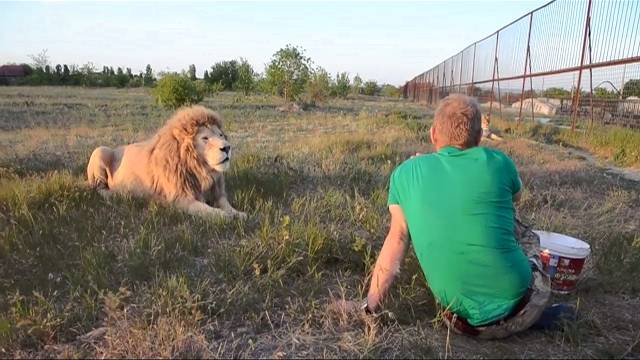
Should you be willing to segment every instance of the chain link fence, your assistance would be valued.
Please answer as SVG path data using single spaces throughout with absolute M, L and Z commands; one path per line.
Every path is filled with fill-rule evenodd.
M 477 97 L 483 107 L 495 116 L 514 118 L 518 121 L 530 120 L 574 128 L 601 123 L 636 128 L 640 127 L 640 0 L 555 0 L 519 18 L 488 36 L 470 45 L 455 55 L 407 82 L 403 88 L 404 98 L 433 105 L 451 93 L 462 93 Z

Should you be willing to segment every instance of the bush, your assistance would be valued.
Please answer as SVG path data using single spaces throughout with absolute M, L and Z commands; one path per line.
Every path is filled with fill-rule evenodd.
M 396 98 L 401 96 L 401 92 L 400 89 L 392 85 L 388 84 L 384 84 L 381 89 L 381 92 L 382 96 L 389 97 L 394 97 Z
M 337 73 L 335 83 L 333 89 L 333 93 L 338 97 L 342 98 L 346 98 L 349 93 L 350 93 L 351 89 L 350 80 L 347 72 Z
M 152 92 L 157 104 L 169 109 L 175 109 L 185 105 L 192 105 L 202 101 L 208 89 L 187 78 L 176 74 L 168 74 L 161 78 Z
M 213 83 L 208 83 L 203 80 L 195 80 L 195 84 L 197 92 L 204 97 L 208 96 L 212 96 L 224 90 L 224 86 L 219 82 Z
M 640 79 L 633 79 L 626 82 L 623 87 L 623 97 L 626 98 L 630 96 L 633 96 L 640 97 Z
M 325 101 L 328 97 L 331 89 L 331 84 L 329 74 L 325 70 L 319 67 L 312 73 L 307 83 L 305 95 L 307 102 L 314 106 L 318 103 Z
M 371 96 L 375 95 L 378 89 L 377 82 L 372 80 L 368 80 L 370 81 L 365 82 L 363 86 L 363 94 Z

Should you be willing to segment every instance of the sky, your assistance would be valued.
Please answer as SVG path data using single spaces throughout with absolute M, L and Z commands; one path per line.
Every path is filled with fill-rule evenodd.
M 278 49 L 288 44 L 301 46 L 313 62 L 333 74 L 344 71 L 367 80 L 372 79 L 380 83 L 401 84 L 458 52 L 468 45 L 494 32 L 504 25 L 548 1 L 516 1 L 341 2 L 63 2 L 0 2 L 0 63 L 31 63 L 29 56 L 46 49 L 52 63 L 81 65 L 91 61 L 96 66 L 131 67 L 134 72 L 140 72 L 149 63 L 155 71 L 179 71 L 194 63 L 199 76 L 215 62 L 245 57 L 260 73 Z

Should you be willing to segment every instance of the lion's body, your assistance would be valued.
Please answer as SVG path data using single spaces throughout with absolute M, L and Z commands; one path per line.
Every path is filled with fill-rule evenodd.
M 173 203 L 191 213 L 202 215 L 245 216 L 237 211 L 227 202 L 222 171 L 226 170 L 230 156 L 230 147 L 221 128 L 220 116 L 204 107 L 196 106 L 180 110 L 151 138 L 145 141 L 118 147 L 114 149 L 103 146 L 96 148 L 90 158 L 87 170 L 88 183 L 105 195 L 116 192 L 147 196 Z M 212 208 L 207 202 L 220 208 Z
M 156 196 L 169 201 L 169 194 L 175 192 L 171 189 L 155 189 L 155 172 L 149 161 L 153 147 L 153 138 L 146 141 L 118 147 L 114 149 L 104 146 L 95 149 L 91 156 L 87 171 L 89 183 L 98 188 L 102 187 L 117 192 Z

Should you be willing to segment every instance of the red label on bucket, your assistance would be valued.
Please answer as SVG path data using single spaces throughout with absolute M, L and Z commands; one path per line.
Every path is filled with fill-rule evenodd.
M 585 259 L 576 259 L 564 257 L 550 253 L 547 249 L 541 252 L 541 262 L 542 260 L 544 270 L 548 273 L 551 279 L 551 289 L 560 293 L 569 293 L 575 290 L 576 283 L 583 267 Z

